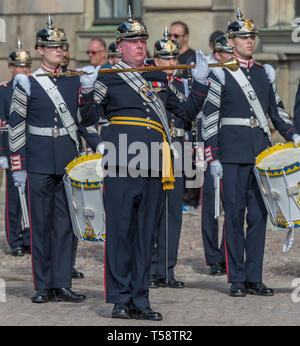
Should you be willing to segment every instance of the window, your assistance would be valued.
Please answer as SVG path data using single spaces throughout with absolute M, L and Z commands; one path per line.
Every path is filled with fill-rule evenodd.
M 142 11 L 143 7 L 142 5 L 143 1 L 139 0 L 95 0 L 95 24 L 119 24 L 123 22 L 127 18 L 128 10 L 128 6 L 131 5 L 132 14 L 135 19 L 142 18 Z
M 295 0 L 295 17 L 299 17 L 300 15 L 300 0 Z

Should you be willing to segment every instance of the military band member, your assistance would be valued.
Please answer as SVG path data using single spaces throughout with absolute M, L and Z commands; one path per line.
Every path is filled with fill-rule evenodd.
M 262 274 L 266 227 L 267 213 L 253 171 L 256 156 L 271 145 L 270 132 L 266 118 L 268 112 L 274 126 L 287 141 L 293 140 L 296 147 L 299 142 L 299 136 L 283 107 L 274 85 L 275 75 L 274 69 L 269 65 L 260 65 L 255 62 L 252 57 L 258 32 L 253 22 L 248 19 L 243 19 L 242 15 L 238 9 L 237 19 L 229 24 L 227 32 L 229 44 L 233 47 L 234 56 L 238 58 L 240 63 L 240 69 L 234 73 L 225 68 L 214 69 L 210 76 L 210 89 L 204 111 L 204 121 L 206 125 L 204 132 L 206 157 L 210 164 L 210 169 L 216 187 L 218 179 L 222 179 L 223 195 L 225 215 L 224 237 L 228 282 L 231 283 L 230 295 L 236 297 L 243 297 L 248 293 L 256 295 L 270 296 L 274 294 L 273 290 L 265 286 L 262 281 Z M 246 234 L 244 235 L 244 224 L 246 209 L 247 208 L 246 218 L 247 224 Z
M 168 86 L 168 81 L 165 73 L 157 71 L 141 73 L 132 72 L 104 75 L 99 78 L 95 86 L 95 96 L 96 108 L 99 115 L 108 119 L 110 123 L 103 135 L 104 140 L 112 143 L 116 151 L 117 161 L 113 164 L 105 163 L 106 175 L 104 179 L 105 193 L 104 199 L 106 216 L 106 302 L 115 304 L 112 313 L 112 318 L 131 318 L 154 320 L 162 320 L 160 312 L 153 312 L 150 307 L 148 283 L 150 271 L 153 240 L 157 217 L 163 196 L 163 189 L 173 188 L 173 172 L 170 166 L 170 138 L 166 110 L 192 121 L 200 109 L 206 96 L 207 86 L 198 82 L 207 83 L 207 61 L 199 51 L 195 72 L 196 81 L 193 86 L 189 99 L 181 104 Z M 116 42 L 122 57 L 121 62 L 112 68 L 116 69 L 143 66 L 146 55 L 148 34 L 144 24 L 133 19 L 129 10 L 128 20 L 120 25 L 116 32 Z M 151 160 L 151 151 L 153 143 L 162 144 L 164 154 L 156 166 Z M 143 143 L 142 158 L 137 162 L 133 153 L 128 149 L 137 143 Z M 154 89 L 155 85 L 161 87 L 160 92 Z
M 121 55 L 117 47 L 117 46 L 116 42 L 114 42 L 109 45 L 107 56 L 108 63 L 112 66 L 113 66 L 120 62 L 121 60 Z
M 78 238 L 73 233 L 73 250 L 72 271 L 72 278 L 75 279 L 82 279 L 84 278 L 84 274 L 76 269 L 75 265 L 78 245 Z M 65 44 L 63 47 L 62 54 L 62 61 L 60 65 L 62 69 L 62 73 L 68 71 L 68 67 L 70 62 L 70 57 L 69 44 Z M 86 139 L 89 144 L 90 140 L 90 136 L 96 136 L 98 137 L 96 128 L 94 127 L 85 128 L 81 125 L 80 130 L 80 131 L 84 139 Z M 78 88 L 80 88 L 80 83 L 79 78 L 76 78 L 72 77 L 74 82 L 78 84 Z M 90 151 L 91 147 L 85 148 Z
M 182 222 L 182 206 L 184 182 L 183 179 L 183 159 L 182 155 L 184 150 L 184 131 L 192 126 L 184 120 L 175 116 L 167 112 L 169 123 L 173 122 L 173 127 L 172 142 L 178 149 L 178 144 L 181 149 L 180 159 L 181 161 L 174 185 L 174 190 L 168 191 L 168 283 L 168 287 L 175 288 L 184 288 L 184 283 L 175 279 L 174 274 L 174 268 L 177 262 L 178 251 Z M 159 286 L 166 287 L 165 250 L 165 209 L 166 207 L 163 199 L 157 229 L 155 233 L 155 240 L 150 276 L 149 287 L 154 288 Z M 156 66 L 170 66 L 178 64 L 179 49 L 176 41 L 169 40 L 168 28 L 165 28 L 164 34 L 164 38 L 156 42 L 154 46 L 154 61 Z M 174 76 L 174 71 L 170 70 L 165 71 L 167 76 L 169 88 L 173 91 L 180 101 L 184 101 L 185 97 L 185 92 L 184 81 Z M 156 86 L 157 90 L 162 86 Z
M 14 185 L 11 171 L 9 168 L 9 157 L 8 136 L 8 132 L 3 132 L 0 136 L 0 168 L 6 169 L 6 196 L 5 219 L 5 225 L 7 240 L 11 250 L 11 254 L 15 256 L 22 256 L 26 253 L 30 253 L 30 233 L 29 228 L 22 227 L 22 210 L 18 190 Z M 32 62 L 30 52 L 23 49 L 20 40 L 18 40 L 17 50 L 9 55 L 9 69 L 13 79 L 8 83 L 3 84 L 0 88 L 0 117 L 4 123 L 9 124 L 9 119 L 10 106 L 13 90 L 13 81 L 15 76 L 20 73 L 27 75 L 30 73 L 30 69 Z
M 65 166 L 78 155 L 80 148 L 76 128 L 82 125 L 90 126 L 96 122 L 95 116 L 89 111 L 90 105 L 93 101 L 93 88 L 97 73 L 93 73 L 94 68 L 82 68 L 93 74 L 80 77 L 81 87 L 71 78 L 63 77 L 36 77 L 40 73 L 52 73 L 61 71 L 62 51 L 68 42 L 64 30 L 53 26 L 52 20 L 49 16 L 46 28 L 38 31 L 36 37 L 36 48 L 42 59 L 42 66 L 31 76 L 17 75 L 14 81 L 15 85 L 11 104 L 9 124 L 9 142 L 11 166 L 15 185 L 24 190 L 28 185 L 28 204 L 32 245 L 31 250 L 34 288 L 36 292 L 32 299 L 32 303 L 46 303 L 52 300 L 74 302 L 80 302 L 86 299 L 84 295 L 74 293 L 71 288 L 73 235 L 67 200 L 63 182 L 63 177 Z
M 215 217 L 214 188 L 213 178 L 209 169 L 206 169 L 203 186 L 201 192 L 201 226 L 205 257 L 206 264 L 210 267 L 210 273 L 213 275 L 221 275 L 225 273 L 225 263 L 224 242 L 222 237 L 221 245 L 219 247 L 219 239 L 218 234 L 219 232 L 218 221 Z M 227 39 L 223 34 L 215 39 L 213 50 L 213 53 L 209 56 L 208 63 L 223 63 L 229 60 L 233 54 L 233 49 L 228 44 Z M 202 134 L 202 118 L 206 105 L 204 105 L 199 122 L 199 129 L 200 129 L 198 137 L 200 142 L 205 141 L 207 131 L 210 125 L 209 121 L 204 121 L 203 126 L 204 124 L 203 137 Z M 209 103 L 206 104 L 209 108 Z

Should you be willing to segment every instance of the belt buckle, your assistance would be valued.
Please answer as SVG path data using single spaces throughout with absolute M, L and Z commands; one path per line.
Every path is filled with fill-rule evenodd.
M 253 117 L 251 117 L 250 120 L 250 127 L 253 128 L 257 127 L 258 125 L 258 120 Z
M 52 128 L 52 134 L 53 138 L 57 138 L 59 135 L 59 129 L 57 127 L 53 127 L 55 128 Z

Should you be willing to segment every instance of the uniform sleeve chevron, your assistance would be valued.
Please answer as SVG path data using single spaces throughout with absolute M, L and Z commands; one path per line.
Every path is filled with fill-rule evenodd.
M 101 102 L 105 96 L 107 92 L 108 87 L 99 81 L 97 81 L 95 85 L 94 92 L 94 99 L 96 103 L 101 103 Z
M 10 115 L 14 113 L 14 112 L 18 113 L 21 117 L 25 118 L 27 113 L 27 96 L 25 92 L 21 90 L 18 86 L 16 86 L 13 93 L 10 110 Z
M 25 121 L 23 121 L 14 127 L 9 126 L 9 147 L 11 152 L 16 152 L 24 146 L 26 141 L 25 132 L 26 125 Z
M 202 125 L 201 132 L 203 140 L 206 141 L 210 139 L 214 142 L 214 138 L 217 138 L 219 128 L 220 108 L 221 104 L 222 84 L 218 81 L 217 81 L 215 76 L 211 72 L 210 76 L 209 81 L 210 86 L 208 94 L 202 109 Z
M 281 99 L 278 93 L 278 91 L 274 82 L 272 85 L 276 102 L 278 110 L 278 113 L 280 117 L 284 122 L 288 124 L 293 125 L 293 121 L 291 119 L 289 115 L 285 110 Z

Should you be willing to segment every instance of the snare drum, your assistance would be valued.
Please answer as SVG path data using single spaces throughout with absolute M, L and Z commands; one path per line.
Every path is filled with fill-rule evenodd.
M 300 227 L 300 147 L 294 148 L 294 144 L 290 142 L 289 143 L 276 145 L 262 152 L 256 159 L 255 172 L 256 177 L 265 205 L 273 225 L 281 228 L 292 229 Z
M 91 241 L 105 241 L 105 215 L 103 199 L 103 184 L 101 160 L 102 155 L 98 154 L 80 156 L 69 163 L 65 170 L 66 172 L 63 178 L 72 222 L 73 231 L 76 236 L 81 239 Z

